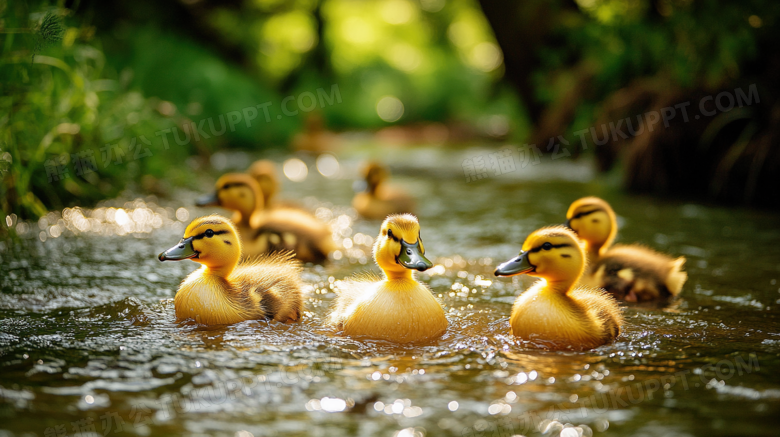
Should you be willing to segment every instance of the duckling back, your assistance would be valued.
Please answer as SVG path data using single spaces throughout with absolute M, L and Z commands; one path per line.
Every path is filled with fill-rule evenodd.
M 283 322 L 291 322 L 299 320 L 303 309 L 302 284 L 299 278 L 300 264 L 292 259 L 292 255 L 275 253 L 262 256 L 250 262 L 239 264 L 227 278 L 207 273 L 207 269 L 202 268 L 190 274 L 183 282 L 175 297 L 175 308 L 177 320 L 192 319 L 199 323 L 209 325 L 232 324 L 248 320 L 256 320 L 265 318 Z
M 299 277 L 301 269 L 300 263 L 294 260 L 292 253 L 273 253 L 260 256 L 254 260 L 240 265 L 236 268 L 229 279 L 240 287 L 239 298 L 258 307 L 263 312 L 263 317 L 282 322 L 293 322 L 299 320 L 302 314 L 303 308 L 302 283 Z
M 415 202 L 413 198 L 404 192 L 393 187 L 388 187 L 383 185 L 379 187 L 375 193 L 357 193 L 353 199 L 352 205 L 361 216 L 368 219 L 383 219 L 389 215 L 401 213 L 413 213 L 415 209 Z
M 593 272 L 589 280 L 591 284 L 604 288 L 617 298 L 631 302 L 656 300 L 678 295 L 687 279 L 687 273 L 682 270 L 686 259 L 682 257 L 675 259 L 640 245 L 616 245 L 595 261 L 591 271 Z
M 599 344 L 605 344 L 610 342 L 619 336 L 624 320 L 617 302 L 614 297 L 599 288 L 591 288 L 581 287 L 569 292 L 569 296 L 583 308 L 587 312 L 589 320 L 595 321 L 599 327 L 597 331 L 599 334 Z
M 300 209 L 283 207 L 279 207 L 265 212 L 260 216 L 257 227 L 251 231 L 251 236 L 245 240 L 245 252 L 250 255 L 281 251 L 290 251 L 294 253 L 296 258 L 304 262 L 322 263 L 327 260 L 328 254 L 336 248 L 327 225 L 319 221 L 309 213 Z

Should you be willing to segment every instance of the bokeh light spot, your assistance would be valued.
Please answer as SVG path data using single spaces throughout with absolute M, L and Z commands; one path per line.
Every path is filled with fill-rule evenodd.
M 385 96 L 380 99 L 377 104 L 376 109 L 378 116 L 383 120 L 387 122 L 394 122 L 400 119 L 404 112 L 404 105 L 396 96 Z
M 295 182 L 300 182 L 305 180 L 308 174 L 308 168 L 306 164 L 301 160 L 296 158 L 293 158 L 286 160 L 283 166 L 283 172 L 288 179 Z
M 338 176 L 340 168 L 339 162 L 335 156 L 328 154 L 321 154 L 317 159 L 316 163 L 317 169 L 324 177 L 329 178 L 334 178 Z
M 397 25 L 409 22 L 415 12 L 415 6 L 406 0 L 387 0 L 381 10 L 381 16 L 387 23 Z

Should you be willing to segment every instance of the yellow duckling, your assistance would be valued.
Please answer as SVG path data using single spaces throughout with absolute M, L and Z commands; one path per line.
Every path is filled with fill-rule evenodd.
M 543 278 L 516 299 L 512 310 L 510 323 L 512 334 L 541 348 L 558 349 L 574 349 L 581 350 L 594 348 L 612 341 L 619 335 L 623 322 L 620 310 L 614 298 L 602 290 L 575 286 L 584 272 L 585 254 L 574 232 L 561 226 L 541 228 L 531 234 L 525 241 L 519 256 L 500 265 L 495 271 L 495 276 L 509 276 L 523 274 Z
M 612 245 L 617 232 L 617 223 L 615 213 L 606 201 L 595 197 L 585 197 L 573 202 L 567 213 L 567 225 L 576 232 L 585 245 L 588 262 L 588 271 L 582 282 L 603 288 L 613 294 L 616 298 L 631 302 L 656 300 L 679 294 L 687 278 L 687 272 L 681 271 L 686 261 L 685 257 L 673 258 L 640 245 Z
M 281 184 L 278 177 L 275 162 L 268 160 L 257 160 L 248 168 L 248 173 L 257 181 L 264 199 L 264 204 L 267 209 L 275 204 L 275 198 L 281 188 Z
M 196 204 L 200 206 L 218 206 L 234 211 L 233 219 L 240 233 L 244 248 L 244 253 L 250 256 L 265 253 L 284 251 L 293 251 L 296 258 L 304 262 L 323 262 L 334 248 L 331 232 L 327 225 L 319 221 L 308 212 L 298 208 L 281 206 L 271 209 L 264 209 L 264 199 L 257 181 L 249 175 L 236 173 L 224 174 L 217 180 L 215 192 L 200 198 Z
M 389 216 L 383 223 L 374 247 L 374 259 L 385 275 L 384 279 L 371 275 L 358 276 L 338 283 L 337 289 L 340 293 L 330 321 L 347 335 L 386 340 L 399 343 L 408 343 L 429 340 L 442 336 L 448 325 L 444 311 L 427 286 L 415 280 L 412 270 L 424 271 L 432 267 L 432 263 L 426 258 L 417 218 L 409 214 Z
M 291 254 L 271 254 L 260 257 L 253 261 L 239 264 L 241 245 L 235 226 L 228 219 L 215 215 L 197 218 L 186 228 L 183 238 L 178 244 L 159 255 L 159 261 L 175 261 L 189 259 L 204 265 L 183 280 L 175 297 L 175 310 L 177 321 L 192 319 L 201 324 L 210 325 L 233 324 L 241 321 L 267 318 L 283 322 L 292 322 L 300 319 L 303 305 L 299 275 L 301 268 L 299 263 L 293 260 Z
M 276 164 L 272 161 L 263 159 L 255 161 L 246 172 L 256 180 L 262 193 L 264 209 L 281 208 L 291 208 L 305 210 L 302 206 L 294 202 L 283 200 L 279 200 L 277 195 L 281 189 L 281 182 L 278 177 Z
M 365 191 L 356 194 L 353 199 L 352 205 L 361 216 L 368 219 L 383 219 L 389 215 L 401 213 L 413 213 L 415 208 L 414 199 L 400 189 L 390 186 L 386 182 L 390 175 L 389 169 L 376 162 L 370 162 L 361 170 L 365 183 Z

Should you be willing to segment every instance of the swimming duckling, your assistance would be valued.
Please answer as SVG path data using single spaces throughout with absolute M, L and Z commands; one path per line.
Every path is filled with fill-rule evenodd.
M 687 273 L 682 271 L 686 258 L 680 257 L 675 259 L 640 245 L 619 245 L 611 246 L 617 232 L 617 223 L 615 213 L 606 201 L 595 197 L 585 197 L 573 202 L 567 213 L 567 225 L 576 232 L 585 245 L 588 261 L 588 271 L 583 279 L 584 283 L 604 288 L 617 298 L 631 302 L 656 300 L 679 294 L 687 278 Z
M 264 199 L 257 181 L 247 174 L 230 173 L 219 178 L 216 184 L 216 192 L 202 197 L 195 203 L 199 206 L 218 206 L 235 211 L 233 219 L 236 224 L 242 239 L 245 254 L 252 256 L 258 254 L 282 251 L 293 251 L 296 258 L 304 262 L 322 263 L 334 248 L 331 232 L 327 225 L 319 221 L 308 212 L 298 208 L 280 206 L 272 209 L 264 209 Z
M 263 197 L 263 201 L 264 209 L 279 208 L 290 208 L 299 209 L 306 211 L 302 206 L 294 202 L 289 201 L 285 199 L 281 200 L 277 198 L 282 185 L 277 174 L 276 164 L 272 161 L 268 160 L 257 160 L 248 168 L 247 173 L 257 181 Z
M 385 183 L 391 174 L 387 168 L 376 162 L 368 162 L 361 171 L 365 182 L 365 191 L 356 194 L 353 199 L 352 205 L 361 216 L 368 219 L 382 219 L 391 214 L 404 213 L 413 213 L 415 208 L 415 202 L 406 192 Z
M 510 276 L 522 274 L 543 278 L 518 297 L 513 306 L 510 321 L 512 334 L 541 348 L 558 349 L 574 349 L 581 350 L 594 348 L 612 341 L 619 335 L 623 321 L 620 310 L 615 299 L 603 290 L 587 287 L 576 287 L 577 283 L 584 271 L 585 255 L 574 232 L 561 226 L 541 228 L 528 236 L 523 245 L 519 256 L 500 265 L 495 271 L 495 276 Z
M 445 332 L 448 324 L 444 311 L 427 286 L 415 280 L 413 270 L 424 271 L 432 267 L 432 263 L 426 258 L 417 218 L 409 214 L 389 216 L 383 223 L 373 249 L 375 262 L 383 270 L 385 278 L 369 275 L 358 276 L 337 282 L 338 297 L 330 321 L 348 336 L 359 336 L 402 343 L 418 342 L 437 338 Z
M 280 190 L 281 184 L 277 175 L 276 165 L 273 161 L 262 159 L 264 160 L 258 160 L 252 163 L 247 172 L 257 181 L 264 199 L 264 204 L 267 209 L 274 205 L 276 195 Z
M 235 226 L 226 218 L 216 215 L 197 218 L 186 228 L 183 238 L 178 244 L 159 255 L 159 261 L 175 261 L 187 259 L 200 263 L 204 266 L 193 272 L 183 280 L 175 297 L 175 310 L 177 321 L 192 319 L 201 324 L 210 325 L 231 324 L 243 321 L 266 318 L 284 322 L 293 322 L 300 319 L 303 305 L 299 275 L 301 269 L 300 263 L 292 259 L 290 254 L 271 254 L 262 256 L 252 261 L 239 264 L 241 245 Z

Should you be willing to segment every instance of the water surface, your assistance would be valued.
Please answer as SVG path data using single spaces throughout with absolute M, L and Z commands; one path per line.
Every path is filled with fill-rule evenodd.
M 181 279 L 198 266 L 193 262 L 159 263 L 155 256 L 178 241 L 187 222 L 197 215 L 218 211 L 193 208 L 194 191 L 178 193 L 175 200 L 129 197 L 99 205 L 97 209 L 74 209 L 50 214 L 44 222 L 24 224 L 22 239 L 0 241 L 0 434 L 23 435 L 228 435 L 232 436 L 413 435 L 519 435 L 604 436 L 773 435 L 780 424 L 780 257 L 778 216 L 768 213 L 626 195 L 602 182 L 592 180 L 587 166 L 569 163 L 542 164 L 466 184 L 459 158 L 424 149 L 394 163 L 396 181 L 418 196 L 423 240 L 435 267 L 419 276 L 441 299 L 451 326 L 442 338 L 429 344 L 402 346 L 340 337 L 324 324 L 333 301 L 332 282 L 355 272 L 375 269 L 369 253 L 380 223 L 358 220 L 348 207 L 357 158 L 342 161 L 342 178 L 325 179 L 312 168 L 305 182 L 284 181 L 284 197 L 301 201 L 334 226 L 341 249 L 329 265 L 305 267 L 306 310 L 303 322 L 290 325 L 255 320 L 217 329 L 175 323 L 172 299 Z M 599 195 L 612 203 L 621 219 L 620 242 L 638 242 L 672 254 L 686 256 L 689 279 L 681 296 L 665 304 L 625 306 L 626 330 L 616 342 L 587 352 L 549 352 L 527 349 L 509 335 L 508 318 L 514 298 L 532 282 L 531 278 L 496 279 L 491 275 L 496 264 L 517 254 L 527 234 L 543 225 L 562 223 L 569 203 L 583 195 Z

